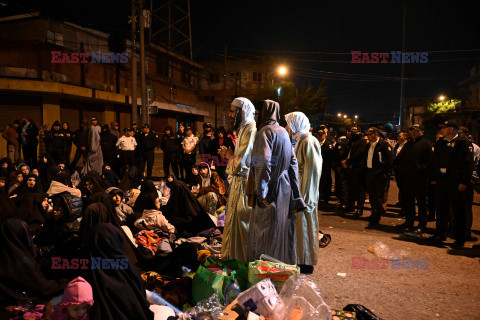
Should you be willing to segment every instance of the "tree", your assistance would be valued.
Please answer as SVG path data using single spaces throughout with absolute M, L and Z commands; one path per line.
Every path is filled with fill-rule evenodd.
M 270 99 L 279 102 L 281 107 L 282 119 L 284 114 L 295 111 L 300 111 L 306 114 L 317 113 L 321 113 L 325 111 L 328 106 L 329 100 L 326 96 L 326 88 L 323 83 L 315 90 L 310 83 L 306 89 L 298 89 L 293 82 L 283 81 L 266 87 L 260 90 L 259 94 L 256 96 L 256 100 L 263 100 Z
M 461 101 L 457 99 L 449 99 L 451 100 L 447 100 L 439 102 L 431 102 L 427 105 L 426 109 L 431 112 L 434 113 L 441 113 L 449 111 L 455 109 L 456 105 L 460 103 Z

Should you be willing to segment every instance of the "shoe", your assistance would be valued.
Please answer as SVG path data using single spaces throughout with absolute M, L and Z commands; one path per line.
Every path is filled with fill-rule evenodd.
M 478 238 L 474 236 L 470 235 L 468 236 L 466 236 L 465 241 L 468 242 L 474 242 L 478 241 Z
M 400 208 L 401 206 L 401 204 L 398 200 L 393 206 L 393 207 L 397 207 Z
M 436 220 L 435 217 L 436 216 L 428 216 L 427 220 L 429 221 L 427 222 L 432 222 Z
M 405 222 L 401 224 L 396 226 L 398 229 L 407 231 L 408 230 L 413 231 L 413 225 L 409 224 L 406 222 Z
M 432 235 L 434 236 L 429 237 L 428 240 L 435 242 L 442 242 L 446 241 L 446 236 Z
M 308 275 L 313 274 L 314 268 L 313 266 L 309 265 L 299 265 L 301 275 L 302 274 L 306 274 Z
M 354 210 L 353 209 L 352 207 L 342 206 L 342 210 L 346 213 L 349 213 Z
M 466 242 L 461 242 L 456 240 L 451 246 L 453 249 L 460 249 L 464 247 L 465 243 Z
M 417 228 L 413 231 L 414 235 L 421 237 L 423 236 L 424 230 L 426 228 L 419 227 Z
M 358 209 L 353 213 L 353 217 L 358 218 L 360 218 L 363 214 L 363 210 Z
M 369 225 L 368 223 L 367 228 L 372 229 L 378 227 L 380 225 L 379 221 L 369 221 Z

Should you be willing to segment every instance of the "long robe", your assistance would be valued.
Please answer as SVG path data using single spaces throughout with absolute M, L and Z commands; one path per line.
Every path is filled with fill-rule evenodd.
M 315 266 L 317 259 L 319 235 L 318 209 L 319 191 L 319 183 L 322 171 L 322 164 L 321 147 L 317 139 L 311 135 L 311 133 L 302 134 L 296 146 L 295 153 L 298 161 L 300 190 L 307 208 L 303 211 L 295 213 L 296 217 L 294 244 L 294 263 L 298 264 Z
M 91 171 L 95 171 L 101 174 L 103 165 L 103 155 L 101 147 L 101 138 L 98 130 L 95 126 L 91 126 L 88 132 L 88 150 L 86 162 L 85 166 L 86 168 L 84 174 L 85 174 Z
M 230 186 L 225 218 L 225 223 L 222 244 L 222 259 L 230 259 L 234 258 L 243 261 L 247 262 L 247 251 L 246 247 L 247 241 L 251 208 L 248 204 L 248 200 L 246 192 L 247 183 L 251 162 L 251 156 L 256 133 L 256 124 L 253 122 L 241 129 L 239 133 L 235 150 L 234 157 L 230 159 L 227 168 L 227 173 L 233 176 Z
M 305 205 L 300 193 L 298 182 L 298 167 L 288 133 L 284 128 L 278 125 L 279 113 L 279 104 L 273 101 L 266 100 L 261 111 L 262 124 L 265 124 L 257 134 L 255 140 L 252 155 L 252 177 L 254 181 L 254 203 L 250 223 L 248 236 L 247 255 L 248 261 L 258 260 L 261 254 L 266 254 L 274 258 L 289 264 L 293 263 L 293 255 L 295 216 L 290 215 L 290 211 L 305 209 Z M 266 205 L 262 204 L 262 199 L 267 201 Z

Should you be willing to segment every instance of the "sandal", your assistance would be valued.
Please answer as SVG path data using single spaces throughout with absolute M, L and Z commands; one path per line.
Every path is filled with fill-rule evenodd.
M 323 235 L 319 242 L 319 246 L 320 248 L 324 248 L 330 244 L 331 240 L 331 235 L 329 234 L 323 234 Z

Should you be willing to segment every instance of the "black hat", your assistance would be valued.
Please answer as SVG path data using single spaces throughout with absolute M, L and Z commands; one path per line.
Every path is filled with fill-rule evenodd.
M 130 127 L 125 129 L 125 130 L 129 132 L 133 132 L 134 130 L 134 129 Z
M 357 127 L 353 127 L 349 130 L 353 133 L 361 133 L 361 129 Z
M 457 130 L 458 130 L 459 127 L 457 122 L 453 120 L 448 120 L 446 121 L 442 124 L 439 125 L 440 128 L 452 127 L 453 128 Z
M 409 130 L 413 130 L 416 129 L 421 131 L 425 131 L 425 129 L 423 125 L 419 124 L 416 124 L 412 125 L 409 129 Z
M 137 125 L 137 122 L 132 122 L 131 124 L 132 126 Z
M 324 124 L 321 124 L 319 128 L 319 130 L 323 130 L 327 128 L 328 127 Z
M 91 122 L 96 121 L 98 121 L 96 117 L 92 117 L 90 120 Z
M 144 126 L 143 124 L 143 128 L 150 128 L 150 125 L 149 124 L 145 124 Z
M 366 133 L 369 134 L 375 133 L 379 133 L 379 129 L 375 127 L 370 127 L 367 131 Z

